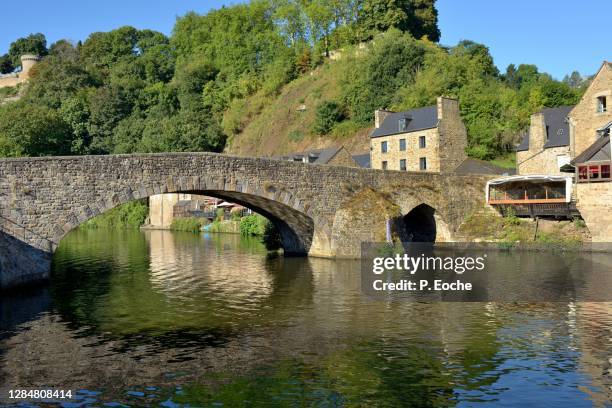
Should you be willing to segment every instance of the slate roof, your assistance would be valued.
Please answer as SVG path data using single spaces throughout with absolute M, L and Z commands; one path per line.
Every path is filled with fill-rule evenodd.
M 353 155 L 352 157 L 355 162 L 362 168 L 370 168 L 371 166 L 371 162 L 370 155 L 371 154 L 367 153 L 365 154 Z
M 606 161 L 610 161 L 612 156 L 611 154 L 610 137 L 608 136 L 598 138 L 591 146 L 590 146 L 583 152 L 571 161 L 571 164 L 574 165 L 580 163 L 584 163 Z
M 569 145 L 569 124 L 567 120 L 567 116 L 574 106 L 560 106 L 562 107 L 550 108 L 544 108 L 541 112 L 543 113 L 546 126 L 547 136 L 547 140 L 544 145 L 544 148 L 560 147 Z M 526 134 L 522 141 L 516 149 L 518 151 L 524 151 L 529 150 L 529 145 L 530 141 L 529 134 Z
M 370 135 L 373 138 L 428 129 L 438 127 L 437 105 L 430 106 L 407 111 L 388 114 L 379 128 L 374 129 Z M 399 123 L 401 118 L 407 118 L 408 119 L 407 129 L 400 131 Z
M 319 149 L 315 149 L 303 152 L 277 157 L 282 160 L 303 161 L 304 156 L 308 156 L 313 160 L 309 163 L 322 164 L 326 164 L 339 152 L 342 147 L 329 147 L 331 148 Z
M 529 132 L 525 133 L 521 142 L 516 148 L 516 151 L 525 151 L 529 150 Z
M 495 165 L 489 162 L 472 158 L 467 158 L 459 165 L 455 171 L 456 174 L 461 174 L 465 175 L 469 174 L 502 175 L 512 175 L 516 174 L 516 169 L 511 169 L 503 168 Z

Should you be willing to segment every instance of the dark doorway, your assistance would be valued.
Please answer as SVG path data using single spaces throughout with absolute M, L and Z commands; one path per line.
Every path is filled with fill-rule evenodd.
M 435 209 L 425 204 L 421 204 L 415 208 L 403 217 L 402 221 L 405 237 L 408 242 L 426 242 L 431 243 L 435 242 L 437 231 L 435 217 L 434 218 Z

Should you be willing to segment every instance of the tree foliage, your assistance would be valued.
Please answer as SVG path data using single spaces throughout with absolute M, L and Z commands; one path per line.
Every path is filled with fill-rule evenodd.
M 371 125 L 374 110 L 378 108 L 405 109 L 433 104 L 438 95 L 460 97 L 462 114 L 469 132 L 469 154 L 481 158 L 491 158 L 508 150 L 528 123 L 529 115 L 542 107 L 575 103 L 585 85 L 577 73 L 560 82 L 541 72 L 534 65 L 510 65 L 503 74 L 498 71 L 486 45 L 465 40 L 450 48 L 436 44 L 440 37 L 435 0 L 253 0 L 199 15 L 192 12 L 178 18 L 171 37 L 155 31 L 125 26 L 106 32 L 93 33 L 82 43 L 74 44 L 63 39 L 48 47 L 43 34 L 31 34 L 12 43 L 8 54 L 0 58 L 0 72 L 9 72 L 19 65 L 21 54 L 31 53 L 46 57 L 34 68 L 21 102 L 0 107 L 0 155 L 95 154 L 176 151 L 223 151 L 228 137 L 233 137 L 250 118 L 244 115 L 247 98 L 255 95 L 261 107 L 286 84 L 316 68 L 331 51 L 369 41 L 362 55 L 345 56 L 346 71 L 340 80 L 341 94 L 337 101 L 321 103 L 317 110 L 315 132 L 323 135 L 339 128 L 354 129 Z
M 41 33 L 37 33 L 35 34 L 31 34 L 26 37 L 20 38 L 11 43 L 8 54 L 14 66 L 21 66 L 21 56 L 25 54 L 31 54 L 42 57 L 48 54 L 47 45 L 47 41 L 45 35 Z

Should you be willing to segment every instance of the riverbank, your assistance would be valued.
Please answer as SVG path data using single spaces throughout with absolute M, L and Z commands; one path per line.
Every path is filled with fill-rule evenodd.
M 520 218 L 513 215 L 502 217 L 491 211 L 482 211 L 474 214 L 463 223 L 458 231 L 459 241 L 489 243 L 504 247 L 539 248 L 569 248 L 574 249 L 591 246 L 591 235 L 583 220 L 578 218 L 571 220 L 560 220 Z

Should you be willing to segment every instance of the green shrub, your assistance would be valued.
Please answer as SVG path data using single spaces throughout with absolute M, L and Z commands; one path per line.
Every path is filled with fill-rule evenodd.
M 579 229 L 583 229 L 586 228 L 586 225 L 585 221 L 581 218 L 577 217 L 573 219 L 574 226 Z
M 193 217 L 187 217 L 183 218 L 175 218 L 172 223 L 170 227 L 171 230 L 178 231 L 195 232 L 199 232 L 201 228 L 205 223 L 205 219 Z
M 89 220 L 81 225 L 81 228 L 106 228 L 129 229 L 136 229 L 143 225 L 149 213 L 149 209 L 146 200 L 140 200 L 124 204 L 117 207 Z
M 262 216 L 258 215 L 250 215 L 242 218 L 240 222 L 240 232 L 242 236 L 263 236 L 265 229 L 265 224 L 268 220 Z
M 504 217 L 504 225 L 507 226 L 515 226 L 520 224 L 520 218 L 517 217 L 516 214 L 512 208 L 509 208 L 506 213 Z
M 240 221 L 241 217 L 241 212 L 239 211 L 233 211 L 230 213 L 230 217 L 231 221 Z
M 224 209 L 220 208 L 219 207 L 216 211 L 216 215 L 215 220 L 218 221 L 223 221 L 225 218 L 225 213 Z
M 343 107 L 335 101 L 326 101 L 317 106 L 316 112 L 316 116 L 314 124 L 314 130 L 317 134 L 324 135 L 329 133 L 337 123 L 341 122 L 345 117 L 345 113 Z
M 298 130 L 294 130 L 290 132 L 289 131 L 288 137 L 290 141 L 297 142 L 303 140 L 304 136 L 303 132 L 302 132 Z

